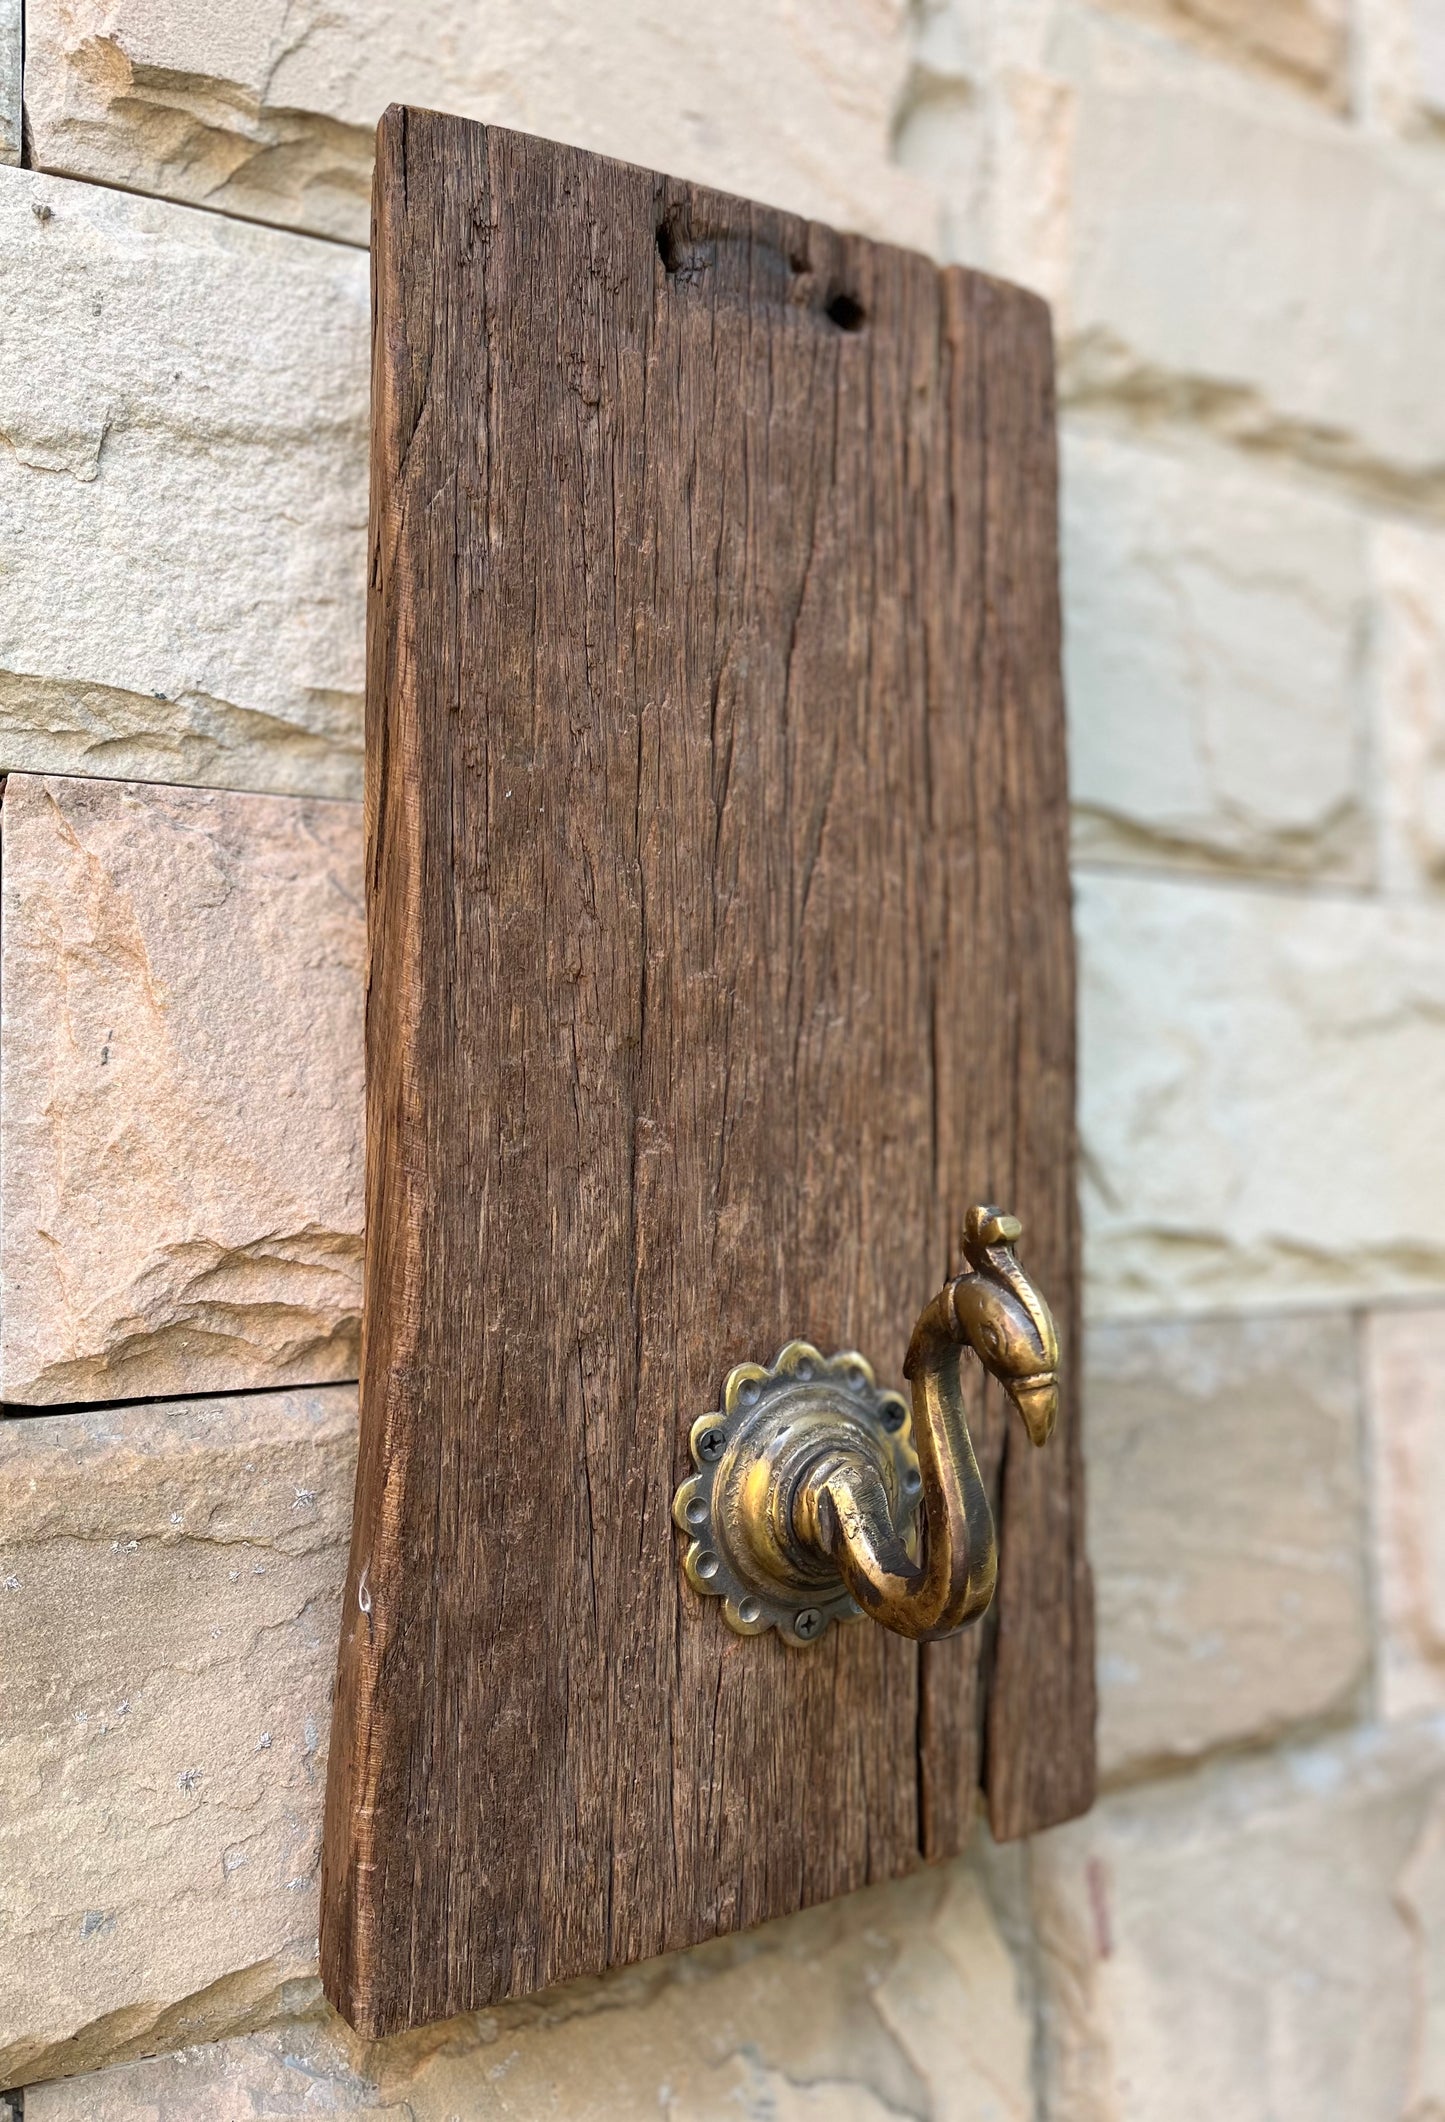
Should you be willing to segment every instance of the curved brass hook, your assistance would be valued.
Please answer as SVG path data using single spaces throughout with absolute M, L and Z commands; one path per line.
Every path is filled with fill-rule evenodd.
M 828 1360 L 808 1343 L 791 1342 L 771 1368 L 745 1363 L 729 1374 L 722 1410 L 692 1425 L 694 1473 L 678 1489 L 673 1516 L 692 1537 L 683 1566 L 695 1590 L 723 1597 L 726 1619 L 742 1634 L 775 1626 L 791 1642 L 815 1641 L 831 1620 L 867 1615 L 915 1641 L 946 1637 L 980 1616 L 991 1602 L 997 1578 L 997 1538 L 966 1422 L 959 1363 L 966 1346 L 1005 1387 L 1036 1446 L 1046 1442 L 1054 1427 L 1058 1398 L 1058 1343 L 1050 1310 L 1014 1254 L 1021 1224 L 992 1205 L 970 1209 L 964 1231 L 965 1268 L 925 1307 L 914 1329 L 903 1368 L 912 1392 L 912 1445 L 901 1400 L 878 1389 L 866 1361 L 850 1350 Z
M 870 1460 L 836 1450 L 809 1472 L 793 1503 L 794 1524 L 804 1541 L 830 1555 L 850 1593 L 866 1613 L 891 1630 L 916 1640 L 934 1640 L 956 1632 L 988 1609 L 997 1581 L 997 1549 L 993 1520 L 968 1431 L 960 1374 L 960 1356 L 967 1345 L 1014 1399 L 1036 1446 L 1048 1441 L 1057 1412 L 1058 1338 L 1047 1306 L 1020 1266 L 1012 1247 L 1023 1227 L 991 1206 L 970 1210 L 964 1240 L 968 1268 L 932 1299 L 915 1326 L 903 1369 L 912 1389 L 914 1439 L 921 1479 L 919 1555 L 915 1560 L 890 1508 L 885 1485 Z

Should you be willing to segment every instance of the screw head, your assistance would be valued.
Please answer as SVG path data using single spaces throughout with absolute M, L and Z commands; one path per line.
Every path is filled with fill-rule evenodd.
M 698 1439 L 697 1450 L 699 1458 L 705 1462 L 712 1463 L 720 1459 L 726 1447 L 726 1433 L 721 1427 L 705 1430 Z
M 801 1610 L 794 1616 L 793 1627 L 794 1636 L 803 1641 L 811 1641 L 819 1635 L 823 1626 L 823 1616 L 817 1608 L 808 1607 Z
M 902 1429 L 906 1416 L 905 1408 L 900 1401 L 890 1400 L 884 1404 L 881 1419 L 886 1430 L 895 1433 Z

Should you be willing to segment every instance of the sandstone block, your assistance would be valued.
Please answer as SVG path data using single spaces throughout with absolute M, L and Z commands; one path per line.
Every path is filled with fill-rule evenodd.
M 1372 538 L 1375 609 L 1373 670 L 1379 788 L 1381 880 L 1388 889 L 1405 892 L 1439 891 L 1445 884 L 1445 535 L 1408 524 L 1380 523 Z
M 1432 1307 L 1418 1310 L 1399 1308 L 1372 1313 L 1366 1324 L 1366 1373 L 1375 1496 L 1375 1565 L 1381 1632 L 1380 1692 L 1382 1712 L 1389 1718 L 1445 1712 L 1445 1310 Z
M 1356 0 L 1356 65 L 1362 108 L 1366 121 L 1428 139 L 1432 126 L 1445 112 L 1445 11 L 1440 0 Z
M 1066 430 L 1063 466 L 1066 673 L 1078 850 L 1084 857 L 1363 881 L 1373 866 L 1365 798 L 1368 733 L 1359 666 L 1369 586 L 1365 532 L 1357 513 L 1332 499 L 1215 455 L 1136 448 L 1077 423 Z
M 1384 1738 L 1373 1733 L 1171 1781 L 1104 1802 L 1087 1820 L 1037 1839 L 1030 1858 L 1043 2013 L 1044 2112 L 1064 2122 L 1282 2122 L 1395 2122 L 1440 2111 L 1445 1948 L 1439 1896 L 1445 1828 L 1445 1740 L 1436 1726 Z
M 243 2122 L 243 2118 L 304 2112 L 364 2122 L 402 2112 L 415 2122 L 496 2122 L 554 2114 L 617 2122 L 657 2113 L 674 2122 L 722 2122 L 742 2114 L 782 2122 L 885 2122 L 902 2114 L 927 2114 L 939 2122 L 1023 2122 L 1034 2114 L 1029 2062 L 1031 2025 L 1014 1966 L 977 1876 L 965 1867 L 896 1883 L 695 1952 L 366 2048 L 324 2010 L 290 2025 L 28 2091 L 26 2122 Z
M 1154 397 L 1215 414 L 1227 430 L 1253 439 L 1275 436 L 1341 460 L 1374 459 L 1405 475 L 1429 473 L 1445 450 L 1445 411 L 1432 378 L 1445 315 L 1445 285 L 1429 264 L 1445 243 L 1445 205 L 1432 175 L 1403 155 L 1309 115 L 1235 103 L 1201 82 L 1096 79 L 1080 95 L 1073 206 L 1074 268 L 1069 293 L 1067 388 L 1076 393 Z
M 1439 1061 L 1439 1027 L 1445 1011 L 1445 910 L 1399 901 L 1289 893 L 1086 871 L 1076 880 L 1081 969 L 1082 1109 L 1088 1296 L 1094 1318 L 1344 1304 L 1445 1291 L 1445 1084 Z
M 1086 1342 L 1089 1542 L 1098 1602 L 1101 1773 L 1138 1776 L 1227 1745 L 1275 1738 L 1293 1724 L 1345 1715 L 1360 1701 L 1369 1665 L 1358 1372 L 1353 1322 L 1346 1317 L 1300 1316 L 1095 1327 Z
M 909 57 L 904 0 L 706 0 L 680 11 L 659 1 L 593 0 L 301 0 L 260 0 L 221 19 L 208 0 L 118 8 L 109 0 L 29 0 L 27 95 L 38 166 L 362 243 L 367 242 L 373 128 L 389 102 L 408 102 L 538 132 L 898 240 L 927 244 L 933 231 L 933 200 L 891 162 L 891 114 Z
M 1109 5 L 1187 40 L 1215 57 L 1260 68 L 1293 86 L 1315 94 L 1336 105 L 1343 102 L 1346 88 L 1349 24 L 1346 0 L 1108 0 Z
M 337 1388 L 51 1416 L 0 1424 L 0 1963 L 0 2083 L 11 2085 L 227 2030 L 313 1995 L 318 1857 L 330 1693 L 355 1470 L 355 1391 Z
M 1440 0 L 1410 0 L 1410 22 L 1414 37 L 1421 101 L 1432 115 L 1445 115 L 1445 11 Z
M 1078 8 L 1065 17 L 1050 45 L 1045 75 L 1068 100 L 1069 169 L 1047 222 L 1021 234 L 1038 249 L 1001 245 L 994 268 L 1032 281 L 1058 302 L 1062 392 L 1077 402 L 1112 401 L 1153 413 L 1202 419 L 1229 437 L 1290 448 L 1318 461 L 1406 483 L 1432 479 L 1445 455 L 1445 399 L 1437 388 L 1438 349 L 1445 335 L 1445 280 L 1435 266 L 1445 242 L 1445 192 L 1432 154 L 1340 125 L 1309 105 Z M 999 194 L 1032 182 L 1033 135 L 1000 136 Z
M 1445 282 L 1434 265 L 1445 242 L 1445 188 L 1434 146 L 1339 123 L 1329 112 L 1236 64 L 1222 65 L 1128 17 L 1139 13 L 1229 52 L 1337 83 L 1344 10 L 1335 0 L 1113 0 L 1107 11 L 1062 0 L 984 11 L 931 2 L 921 8 L 917 62 L 899 109 L 898 150 L 914 175 L 935 182 L 950 254 L 1035 287 L 1054 305 L 1064 402 L 1106 406 L 1163 423 L 1196 423 L 1220 435 L 1430 495 L 1445 451 L 1445 400 L 1436 388 L 1437 350 L 1445 330 Z
M 22 0 L 0 0 L 0 164 L 19 163 L 21 150 L 22 112 L 21 80 L 22 74 Z
M 361 985 L 364 950 L 360 808 L 351 804 L 12 774 L 0 813 L 0 1266 L 0 1397 L 10 1402 L 59 1403 L 331 1381 L 357 1376 L 363 1214 Z
M 6 585 L 0 620 L 0 767 L 352 796 L 360 789 L 368 396 L 367 261 L 342 248 L 16 169 L 0 173 L 0 507 L 0 561 Z

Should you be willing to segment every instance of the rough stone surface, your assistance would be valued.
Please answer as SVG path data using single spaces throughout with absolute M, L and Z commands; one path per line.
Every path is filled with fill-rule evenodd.
M 1057 8 L 1054 0 L 1022 0 L 1022 4 L 984 10 L 964 0 L 916 0 L 913 64 L 899 101 L 894 128 L 895 155 L 903 166 L 938 192 L 940 241 L 945 255 L 1034 285 L 1052 297 L 1067 278 L 1069 263 L 1068 202 L 1073 179 L 1074 94 L 1066 81 L 1048 68 Z
M 368 294 L 365 260 L 347 249 L 15 169 L 0 175 L 0 767 L 352 796 L 359 794 L 366 504 Z
M 12 774 L 0 813 L 0 1238 L 0 1399 L 56 1403 L 319 1382 L 356 1376 L 363 1210 L 361 985 L 364 950 L 360 807 L 351 804 Z
M 554 2115 L 620 2122 L 655 2113 L 672 2122 L 722 2122 L 745 2116 L 768 2122 L 886 2122 L 903 2115 L 929 2115 L 936 2122 L 1029 2122 L 1031 2026 L 1014 1965 L 976 1874 L 962 1866 L 864 1893 L 756 1933 L 541 1999 L 365 2048 L 331 2015 L 28 2092 L 25 2122 L 224 2122 L 301 2113 L 369 2122 L 385 2113 L 420 2122 L 490 2122 Z
M 1076 881 L 1081 956 L 1081 1113 L 1088 1302 L 1095 1318 L 1239 1308 L 1248 1312 L 1445 1291 L 1445 1074 L 1440 1065 L 1440 1025 L 1445 1016 L 1445 910 L 1408 902 L 1218 886 L 1131 875 L 1083 872 Z
M 22 111 L 21 85 L 22 69 L 22 0 L 0 0 L 0 164 L 19 163 L 21 149 Z
M 1366 798 L 1367 725 L 1361 670 L 1369 580 L 1365 537 L 1357 512 L 1324 494 L 1240 464 L 1224 453 L 1142 449 L 1077 425 L 1067 432 L 1063 463 L 1066 668 L 1078 850 L 1087 858 L 1365 881 L 1372 869 L 1371 827 Z
M 1445 1309 L 1385 1309 L 1370 1316 L 1366 1325 L 1366 1371 L 1375 1490 L 1375 1569 L 1382 1639 L 1379 1681 L 1382 1713 L 1389 1719 L 1445 1710 L 1445 1441 Z
M 1445 885 L 1445 534 L 1403 523 L 1380 523 L 1372 537 L 1376 616 L 1374 668 L 1381 878 L 1387 889 L 1407 893 L 1439 892 Z
M 37 166 L 365 243 L 374 127 L 385 105 L 398 100 L 530 130 L 899 240 L 927 244 L 933 232 L 932 200 L 892 163 L 889 121 L 909 57 L 905 0 L 705 0 L 681 10 L 663 0 L 612 0 L 584 7 L 568 0 L 265 0 L 219 12 L 210 0 L 29 0 L 27 95 Z
M 1440 0 L 1355 0 L 1355 71 L 1361 115 L 1368 124 L 1438 143 L 1438 130 L 1445 113 L 1445 11 Z
M 904 160 L 944 195 L 944 230 L 956 255 L 1034 286 L 1055 304 L 1064 399 L 1111 406 L 1132 416 L 1188 422 L 1259 450 L 1284 451 L 1394 492 L 1439 499 L 1445 484 L 1445 396 L 1437 389 L 1438 348 L 1445 336 L 1445 169 L 1437 152 L 1350 127 L 1238 67 L 1213 64 L 1132 22 L 1063 0 L 1019 1 L 985 30 L 958 25 L 953 8 L 925 20 L 919 60 L 899 116 Z
M 0 2084 L 11 2085 L 235 2028 L 312 1994 L 324 1759 L 355 1460 L 355 1391 L 338 1388 L 32 1418 L 0 1425 L 0 1935 Z
M 1264 1742 L 1297 1724 L 1347 1715 L 1361 1705 L 1369 1662 L 1358 1364 L 1351 1319 L 1307 1316 L 1094 1328 L 1087 1343 L 1089 1545 L 1098 1599 L 1101 1773 L 1134 1776 L 1189 1760 L 1222 1745 Z
M 1440 0 L 1406 0 L 1410 13 L 1410 26 L 1413 36 L 1421 102 L 1433 117 L 1445 116 L 1445 11 Z
M 1186 38 L 1215 57 L 1259 67 L 1336 105 L 1342 102 L 1346 93 L 1349 25 L 1347 0 L 1105 0 L 1105 4 Z
M 1079 20 L 1059 42 L 1058 59 L 1076 100 L 1062 324 L 1065 392 L 1201 416 L 1231 435 L 1259 444 L 1287 445 L 1324 462 L 1390 473 L 1404 484 L 1438 482 L 1445 464 L 1445 397 L 1437 390 L 1435 350 L 1445 338 L 1445 278 L 1437 268 L 1445 241 L 1445 193 L 1435 162 L 1353 134 L 1294 100 L 1254 93 L 1184 63 L 1167 64 Z
M 1060 2122 L 1284 2122 L 1429 2122 L 1445 2089 L 1445 1955 L 1440 1892 L 1445 1883 L 1445 1732 L 1434 1725 L 1384 1740 L 1368 1735 L 1182 1779 L 1105 1802 L 1089 1819 L 1036 1840 L 1030 1862 L 1043 2000 L 1045 2113 Z

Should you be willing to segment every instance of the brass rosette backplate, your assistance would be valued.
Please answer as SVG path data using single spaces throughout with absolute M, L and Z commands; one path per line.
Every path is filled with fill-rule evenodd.
M 921 1487 L 908 1402 L 898 1393 L 878 1386 L 870 1364 L 854 1350 L 827 1357 L 806 1341 L 791 1341 L 769 1367 L 750 1362 L 736 1365 L 727 1377 L 720 1410 L 697 1418 L 689 1434 L 695 1472 L 680 1483 L 672 1514 L 689 1539 L 683 1569 L 695 1592 L 722 1600 L 724 1619 L 737 1634 L 756 1635 L 774 1627 L 790 1645 L 809 1645 L 825 1634 L 830 1622 L 859 1619 L 860 1611 L 833 1565 L 797 1538 L 791 1520 L 791 1502 L 804 1476 L 832 1451 L 859 1452 L 874 1462 L 890 1496 L 896 1525 L 907 1525 L 915 1516 Z

